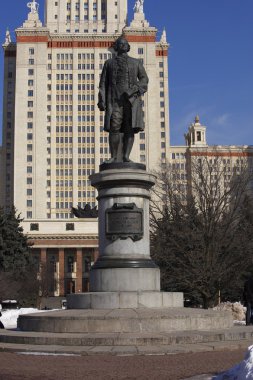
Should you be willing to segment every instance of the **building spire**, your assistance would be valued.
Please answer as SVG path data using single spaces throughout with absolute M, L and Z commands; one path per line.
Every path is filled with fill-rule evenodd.
M 195 124 L 199 124 L 200 123 L 200 119 L 199 115 L 196 115 L 195 118 Z
M 164 26 L 163 32 L 161 36 L 161 38 L 160 42 L 163 43 L 167 44 L 167 39 L 166 30 Z

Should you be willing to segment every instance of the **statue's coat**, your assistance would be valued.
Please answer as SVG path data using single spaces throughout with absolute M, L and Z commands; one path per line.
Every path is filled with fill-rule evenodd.
M 129 96 L 129 100 L 132 105 L 132 127 L 135 133 L 139 132 L 144 130 L 144 125 L 142 105 L 142 100 L 141 96 L 147 91 L 148 83 L 148 77 L 141 61 L 137 59 L 127 56 L 127 60 L 129 76 L 129 89 L 127 92 Z M 104 130 L 108 132 L 110 131 L 110 122 L 113 109 L 113 103 L 115 98 L 116 88 L 117 69 L 116 56 L 114 58 L 107 60 L 104 65 L 101 76 L 99 87 L 99 102 L 101 102 L 105 105 L 106 109 L 105 115 Z

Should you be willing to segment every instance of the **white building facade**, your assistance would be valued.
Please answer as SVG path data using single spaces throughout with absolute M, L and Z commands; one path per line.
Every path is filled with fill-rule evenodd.
M 32 238 L 37 256 L 43 261 L 57 261 L 58 276 L 70 279 L 52 291 L 54 295 L 64 294 L 69 291 L 82 291 L 88 287 L 83 285 L 83 279 L 87 277 L 84 271 L 84 262 L 86 255 L 92 263 L 97 256 L 97 222 L 93 219 L 78 220 L 73 217 L 71 210 L 73 206 L 96 205 L 96 194 L 89 181 L 89 175 L 99 171 L 99 165 L 109 157 L 108 134 L 103 131 L 103 115 L 97 107 L 99 79 L 104 62 L 114 54 L 113 43 L 123 33 L 131 45 L 130 55 L 143 61 L 149 78 L 149 91 L 143 98 L 145 132 L 136 135 L 135 143 L 131 156 L 132 161 L 145 163 L 148 170 L 154 169 L 161 161 L 165 162 L 168 153 L 169 137 L 168 45 L 165 32 L 157 43 L 157 29 L 149 25 L 142 9 L 135 8 L 134 20 L 128 26 L 127 21 L 128 6 L 134 6 L 134 0 L 129 5 L 127 0 L 45 0 L 45 22 L 43 26 L 39 16 L 39 4 L 34 0 L 29 4 L 30 12 L 22 27 L 16 29 L 16 43 L 11 43 L 9 36 L 3 45 L 5 61 L 3 129 L 3 144 L 1 155 L 1 204 L 8 209 L 13 203 L 24 220 L 24 230 Z M 73 271 L 69 272 L 68 262 L 76 263 L 72 267 Z

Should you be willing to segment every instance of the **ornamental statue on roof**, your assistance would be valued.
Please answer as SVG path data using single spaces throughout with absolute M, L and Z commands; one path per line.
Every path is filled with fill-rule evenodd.
M 38 3 L 34 0 L 31 2 L 27 3 L 27 7 L 31 9 L 31 11 L 29 11 L 33 14 L 37 14 L 38 13 L 39 3 Z
M 144 9 L 143 11 L 144 1 L 145 0 L 137 0 L 133 9 L 135 13 L 143 13 Z
M 9 29 L 7 27 L 5 38 L 5 45 L 9 45 L 11 42 L 11 37 Z

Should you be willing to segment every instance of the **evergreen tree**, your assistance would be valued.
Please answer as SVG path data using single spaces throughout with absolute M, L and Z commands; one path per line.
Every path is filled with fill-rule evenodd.
M 9 298 L 18 298 L 21 303 L 26 299 L 34 297 L 37 290 L 37 273 L 32 259 L 31 246 L 28 239 L 24 234 L 21 224 L 22 220 L 16 211 L 15 207 L 12 207 L 10 211 L 6 212 L 2 209 L 0 209 L 0 299 Z M 31 284 L 28 288 L 27 284 Z
M 27 237 L 23 233 L 23 228 L 19 225 L 22 221 L 20 215 L 16 215 L 16 211 L 14 207 L 9 211 L 10 212 L 4 213 L 2 209 L 0 211 L 0 270 L 5 272 L 16 271 L 22 271 L 30 261 L 31 256 L 30 253 L 30 248 Z

